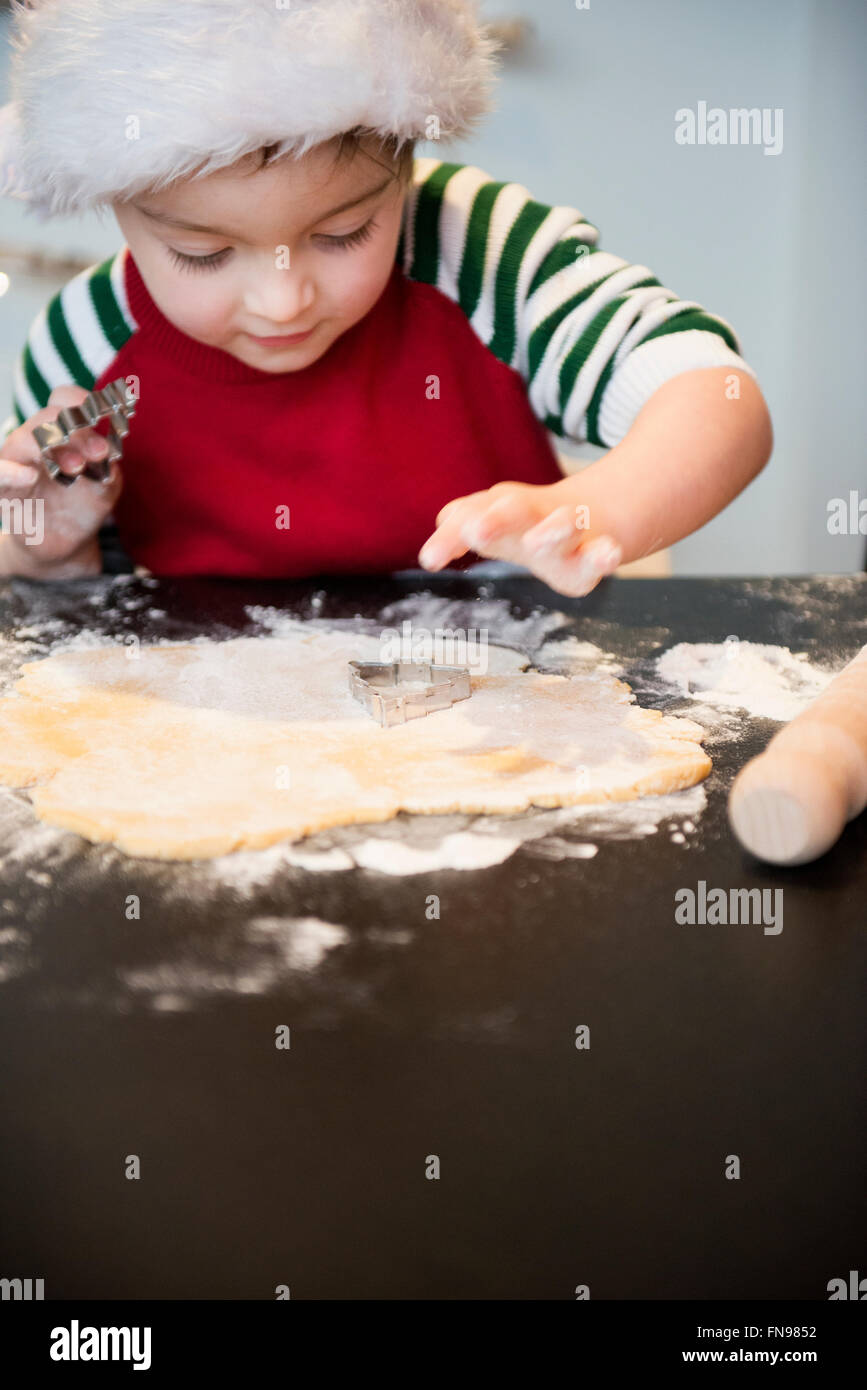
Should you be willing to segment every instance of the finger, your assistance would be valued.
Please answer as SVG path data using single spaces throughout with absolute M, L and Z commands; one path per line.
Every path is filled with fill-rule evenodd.
M 519 552 L 521 537 L 526 527 L 536 521 L 543 506 L 543 494 L 546 490 L 520 484 L 500 483 L 486 490 L 455 501 L 442 510 L 438 519 L 441 524 L 437 533 L 423 548 L 425 567 L 438 567 L 425 563 L 430 558 L 444 563 L 469 549 L 488 558 L 524 561 Z
M 535 574 L 556 591 L 571 596 L 587 596 L 603 578 L 613 574 L 622 560 L 622 549 L 611 536 L 600 536 L 582 546 L 578 550 L 562 554 L 555 546 L 546 553 L 539 553 L 531 566 Z
M 108 451 L 109 446 L 107 438 L 94 430 L 91 430 L 85 439 L 83 445 L 83 453 L 88 460 L 95 460 L 103 457 Z
M 123 484 L 123 477 L 117 461 L 113 460 L 109 466 L 109 475 L 105 482 L 87 477 L 82 480 L 82 485 L 86 490 L 92 505 L 96 505 L 103 515 L 108 515 L 113 507 L 122 490 Z
M 519 492 L 541 492 L 543 489 L 520 483 L 501 481 L 488 487 L 455 499 L 444 506 L 437 517 L 437 525 L 454 508 L 466 503 L 474 503 L 483 502 L 485 507 L 505 496 L 515 495 Z
M 21 490 L 30 491 L 36 483 L 39 477 L 39 469 L 31 464 L 18 462 L 5 457 L 0 459 L 0 489 L 7 490 Z
M 80 404 L 88 394 L 87 389 L 71 383 L 59 386 L 53 389 L 49 396 L 46 411 L 52 411 L 53 406 L 61 408 Z M 57 418 L 53 413 L 47 418 Z M 38 418 L 34 415 L 33 419 L 38 423 Z
M 75 443 L 56 446 L 50 451 L 51 462 L 66 476 L 74 478 L 80 475 L 88 465 L 104 458 L 108 452 L 108 442 L 105 437 L 93 431 L 76 432 Z M 46 462 L 40 453 L 40 461 Z
M 419 553 L 419 563 L 423 568 L 435 571 L 447 565 L 449 561 L 462 555 L 471 547 L 462 537 L 462 527 L 486 508 L 486 491 L 458 500 L 459 504 L 450 511 L 448 516 L 427 540 Z
M 117 460 L 113 460 L 109 466 L 110 470 L 108 479 L 104 484 L 97 484 L 101 490 L 106 515 L 111 511 L 123 488 L 123 475 Z
M 555 551 L 563 558 L 576 550 L 584 542 L 588 540 L 587 532 L 578 527 L 576 523 L 576 507 L 567 505 L 561 505 L 548 514 L 541 522 L 529 529 L 524 536 L 525 553 L 529 557 L 537 555 L 543 557 L 548 553 Z
M 90 518 L 97 517 L 101 518 L 110 512 L 122 489 L 122 477 L 116 461 L 112 461 L 108 478 L 105 482 L 85 474 L 80 477 L 74 486 L 66 490 L 63 500 L 65 509 L 84 523 Z
M 435 519 L 435 524 L 438 528 L 448 516 L 462 503 L 467 500 L 467 496 L 454 499 L 441 508 Z
M 475 551 L 496 558 L 510 558 L 520 544 L 524 533 L 538 521 L 541 504 L 541 499 L 534 501 L 534 494 L 528 489 L 493 498 L 482 513 L 463 524 L 462 535 Z M 503 550 L 509 550 L 509 556 L 499 554 Z
M 62 408 L 80 404 L 87 394 L 83 388 L 71 385 L 56 388 L 51 392 L 48 404 L 26 420 L 24 424 L 11 432 L 2 445 L 3 456 L 16 462 L 41 464 L 42 460 L 41 450 L 33 434 L 33 427 L 56 422 Z M 88 437 L 104 438 L 90 427 L 77 433 L 77 444 L 66 446 L 80 452 L 81 441 Z
M 72 445 L 65 445 L 54 448 L 51 452 L 51 458 L 63 474 L 74 477 L 80 474 L 84 469 L 86 462 L 83 449 Z
M 77 433 L 74 441 L 67 445 L 61 446 L 53 451 L 53 456 L 64 472 L 78 473 L 88 464 L 103 459 L 109 451 L 108 442 L 105 437 L 93 431 Z
M 568 582 L 574 570 L 580 548 L 587 539 L 587 533 L 575 527 L 575 506 L 562 505 L 547 515 L 536 525 L 526 530 L 521 539 L 520 552 L 515 558 L 552 587 L 562 592 L 568 592 L 562 586 Z

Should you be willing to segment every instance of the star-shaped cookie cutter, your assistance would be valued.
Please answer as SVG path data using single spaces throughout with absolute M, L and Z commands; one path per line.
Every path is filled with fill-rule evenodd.
M 118 378 L 100 390 L 89 393 L 79 405 L 62 408 L 54 422 L 34 426 L 33 435 L 39 447 L 44 464 L 51 478 L 65 486 L 73 484 L 81 474 L 71 475 L 62 472 L 52 454 L 53 449 L 70 444 L 70 436 L 79 430 L 91 427 L 99 420 L 109 418 L 110 426 L 107 434 L 108 452 L 105 458 L 87 463 L 82 471 L 84 475 L 103 484 L 108 483 L 111 473 L 111 463 L 122 456 L 121 440 L 129 433 L 128 421 L 135 414 L 136 398 L 123 378 Z
M 467 669 L 421 662 L 370 663 L 349 661 L 349 688 L 351 693 L 383 727 L 395 725 L 445 709 L 471 695 L 470 673 Z M 425 688 L 420 690 L 400 690 L 408 682 L 423 683 Z

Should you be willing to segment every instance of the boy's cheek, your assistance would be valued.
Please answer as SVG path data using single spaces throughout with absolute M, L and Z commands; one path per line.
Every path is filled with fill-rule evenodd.
M 153 254 L 139 257 L 138 253 L 134 253 L 148 292 L 159 310 L 180 331 L 203 341 L 213 341 L 216 337 L 225 336 L 227 325 L 227 314 L 222 295 L 213 293 L 203 294 L 194 273 L 186 275 L 166 266 Z
M 363 263 L 360 258 L 350 275 L 330 283 L 324 297 L 329 304 L 334 317 L 341 319 L 347 328 L 362 319 L 379 299 L 389 280 L 394 266 L 396 246 L 384 240 L 383 244 L 371 248 Z
M 167 315 L 178 328 L 190 336 L 217 345 L 233 330 L 232 316 L 229 310 L 214 300 L 205 296 L 193 297 L 187 293 L 183 295 L 173 294 L 170 301 L 172 308 Z
M 335 287 L 331 288 L 327 301 L 329 316 L 340 324 L 344 331 L 358 322 L 367 314 L 376 302 L 385 286 L 388 276 L 382 277 L 378 275 L 366 278 L 362 284 L 349 284 L 342 295 L 335 293 Z

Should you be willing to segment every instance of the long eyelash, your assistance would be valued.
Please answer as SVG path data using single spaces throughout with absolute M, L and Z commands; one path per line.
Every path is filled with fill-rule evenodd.
M 228 253 L 228 248 L 216 253 L 205 256 L 191 256 L 177 251 L 173 248 L 167 247 L 167 251 L 174 261 L 181 269 L 198 270 L 214 270 L 218 268 Z
M 168 252 L 174 262 L 179 268 L 187 270 L 217 270 L 229 253 L 229 248 L 206 256 L 192 256 L 167 247 Z M 344 236 L 323 236 L 320 241 L 329 249 L 347 249 L 361 244 L 370 238 L 376 225 L 375 219 L 371 219 L 353 232 Z
M 375 219 L 372 218 L 352 233 L 342 236 L 321 236 L 322 243 L 330 249 L 345 249 L 362 243 L 370 238 L 376 225 Z

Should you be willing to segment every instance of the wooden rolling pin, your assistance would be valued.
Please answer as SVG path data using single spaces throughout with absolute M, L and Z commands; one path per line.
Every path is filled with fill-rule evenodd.
M 867 802 L 867 644 L 809 707 L 774 735 L 766 750 L 746 764 L 735 780 L 729 796 L 729 820 L 741 844 L 758 858 L 777 864 L 792 865 L 808 862 L 825 853 L 837 840 L 847 822 L 863 811 Z

